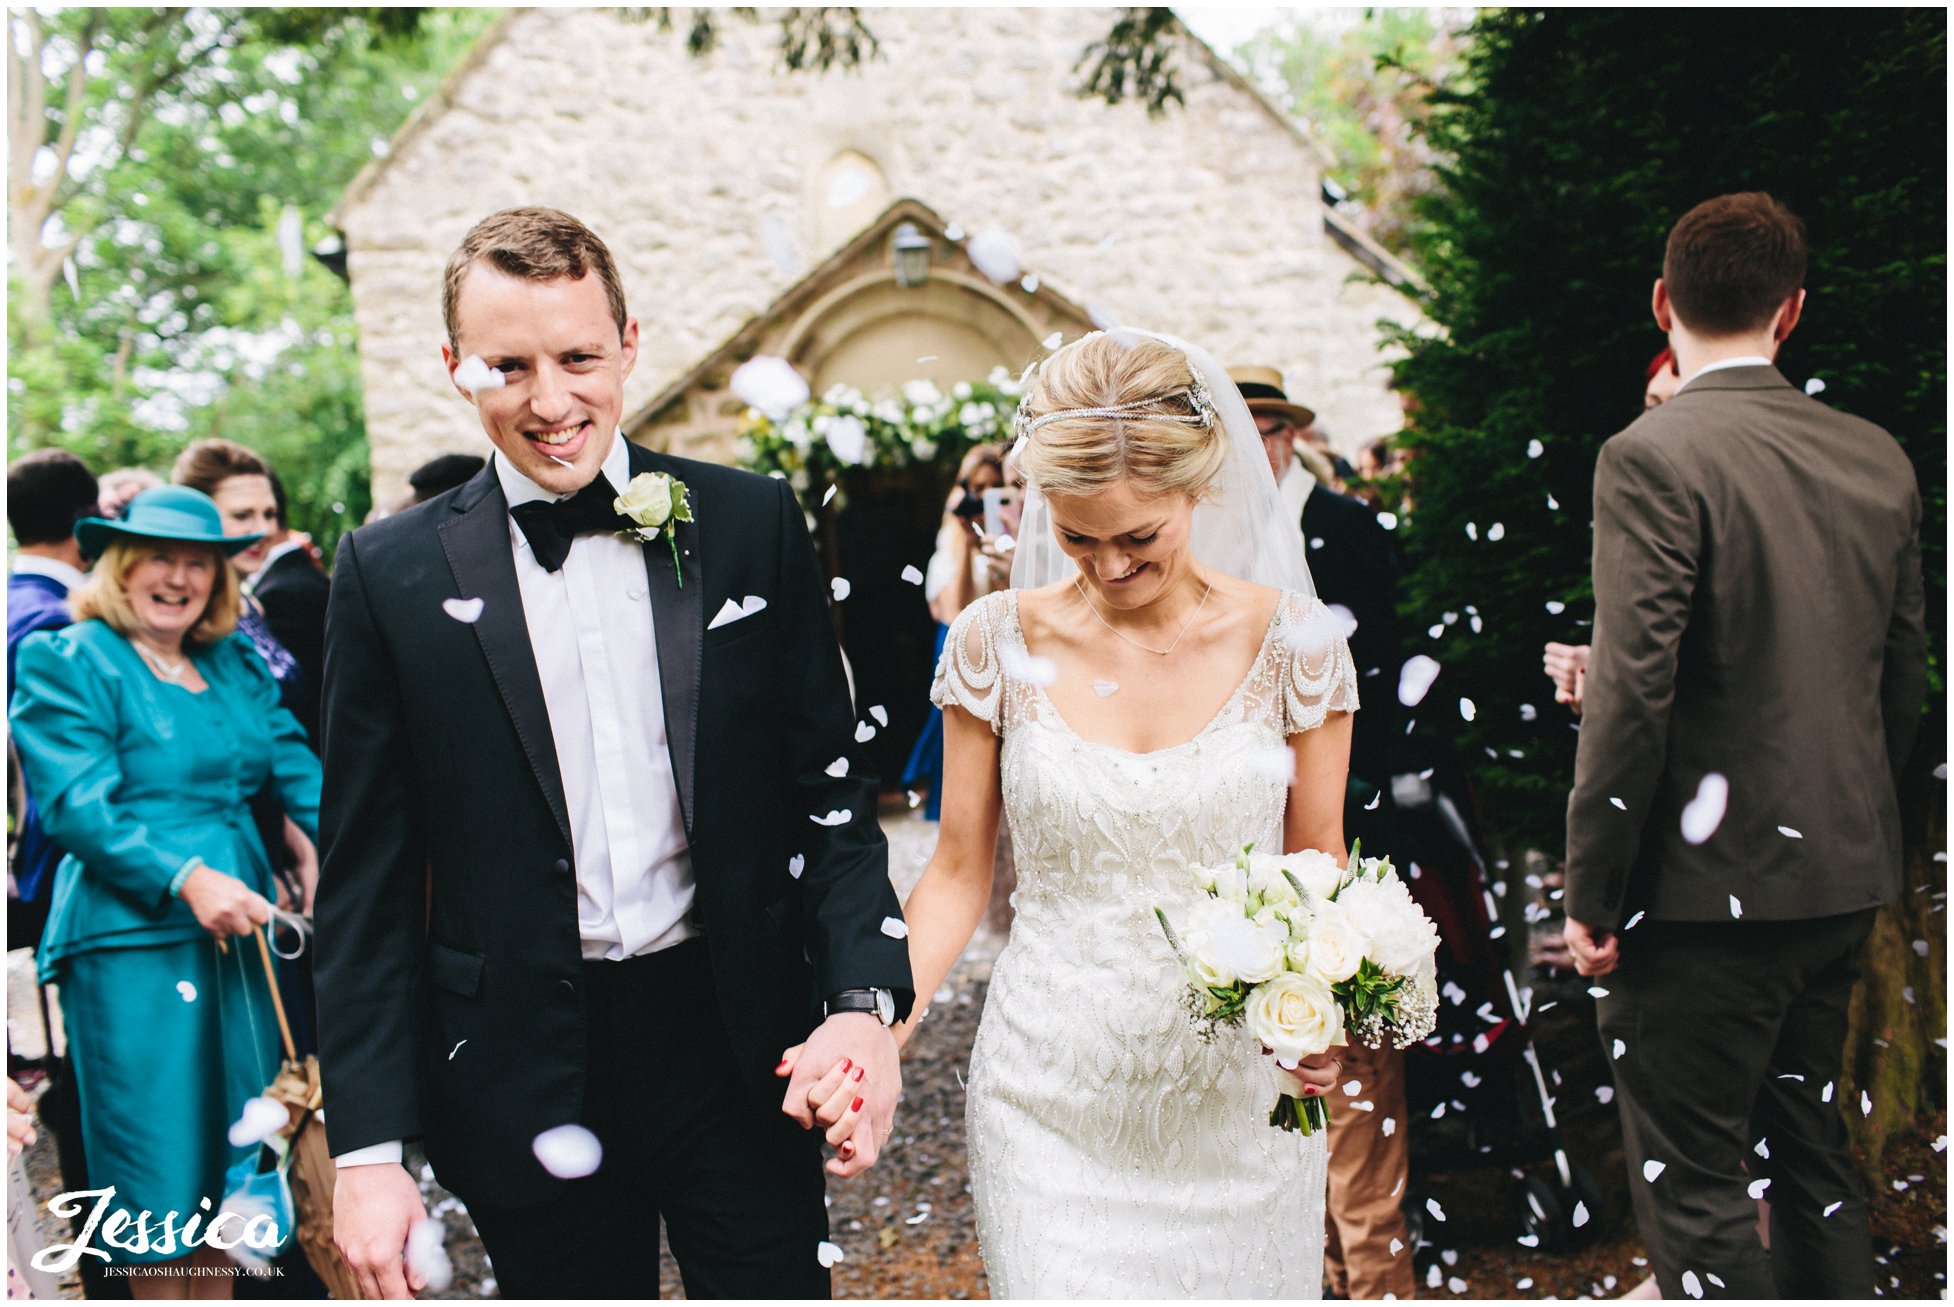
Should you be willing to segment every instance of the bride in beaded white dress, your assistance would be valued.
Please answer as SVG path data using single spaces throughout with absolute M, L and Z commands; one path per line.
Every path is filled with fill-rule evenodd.
M 967 1116 L 969 1160 L 982 1249 L 993 1297 L 1319 1297 L 1326 1173 L 1323 1137 L 1280 1132 L 1266 1123 L 1277 1092 L 1322 1092 L 1340 1068 L 1327 1054 L 1283 1074 L 1244 1031 L 1203 1043 L 1180 1000 L 1186 982 L 1153 914 L 1156 905 L 1184 921 L 1198 898 L 1187 865 L 1227 861 L 1243 845 L 1327 848 L 1342 856 L 1341 811 L 1356 679 L 1341 631 L 1310 590 L 1295 523 L 1274 538 L 1273 482 L 1240 398 L 1207 356 L 1178 343 L 1122 331 L 1076 341 L 1043 363 L 1019 413 L 1020 457 L 1032 486 L 1014 581 L 1037 583 L 984 598 L 953 624 L 931 695 L 946 711 L 945 801 L 938 849 L 906 907 L 918 994 L 933 994 L 985 911 L 998 818 L 1009 819 L 1019 876 L 1010 940 L 996 962 L 971 1062 Z

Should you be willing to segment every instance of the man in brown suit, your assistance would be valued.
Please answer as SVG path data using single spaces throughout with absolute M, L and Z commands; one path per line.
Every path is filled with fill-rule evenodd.
M 1878 909 L 1901 892 L 1901 841 L 1895 779 L 1910 750 L 1927 679 L 1917 486 L 1909 461 L 1887 432 L 1806 398 L 1771 363 L 1804 307 L 1803 224 L 1765 194 L 1724 195 L 1691 209 L 1671 231 L 1652 306 L 1685 378 L 1676 395 L 1603 446 L 1594 487 L 1596 621 L 1568 829 L 1566 938 L 1583 975 L 1598 976 L 1598 1024 L 1618 1085 L 1634 1205 L 1664 1297 L 1871 1297 L 1873 1282 L 1867 1212 L 1849 1155 L 1837 1084 L 1858 953 Z M 1771 1200 L 1770 1251 L 1759 1245 L 1752 1196 Z

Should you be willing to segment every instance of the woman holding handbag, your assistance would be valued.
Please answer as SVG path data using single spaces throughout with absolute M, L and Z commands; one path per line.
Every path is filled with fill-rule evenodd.
M 15 737 L 50 834 L 68 854 L 58 869 L 39 964 L 43 979 L 57 982 L 77 1077 L 91 1189 L 115 1189 L 90 1246 L 143 1271 L 129 1280 L 135 1297 L 227 1296 L 228 1279 L 189 1277 L 224 1260 L 222 1252 L 158 1238 L 172 1211 L 180 1234 L 193 1214 L 207 1227 L 223 1201 L 226 1169 L 245 1154 L 228 1142 L 227 1130 L 278 1069 L 277 1021 L 246 941 L 226 944 L 271 919 L 272 870 L 248 802 L 268 781 L 308 837 L 316 834 L 321 770 L 264 662 L 236 632 L 239 584 L 226 558 L 257 538 L 226 537 L 216 505 L 199 491 L 171 485 L 139 494 L 122 520 L 86 519 L 75 528 L 84 550 L 101 560 L 74 601 L 75 625 L 29 638 L 21 647 L 11 714 Z M 136 1235 L 146 1212 L 150 1239 Z

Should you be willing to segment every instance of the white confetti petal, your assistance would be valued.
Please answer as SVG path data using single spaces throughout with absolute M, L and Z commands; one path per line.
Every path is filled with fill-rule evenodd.
M 456 1043 L 447 1056 L 446 1060 L 451 1061 L 455 1058 L 461 1047 L 465 1045 L 469 1040 L 463 1039 Z
M 1862 1090 L 1861 1101 L 1862 1115 L 1869 1117 L 1872 1109 L 1872 1104 L 1868 1093 Z
M 1544 606 L 1546 611 L 1551 615 L 1559 615 L 1565 611 L 1566 605 L 1560 601 L 1547 601 Z
M 1487 530 L 1487 541 L 1492 542 L 1498 542 L 1504 538 L 1505 530 L 1503 523 L 1496 522 Z
M 1822 379 L 1814 377 L 1805 382 L 1804 393 L 1808 396 L 1816 396 L 1825 390 L 1826 384 Z
M 1754 1200 L 1761 1200 L 1771 1183 L 1769 1176 L 1752 1181 L 1747 1187 L 1748 1196 Z
M 1822 1210 L 1822 1216 L 1828 1218 L 1843 1206 L 1843 1201 L 1834 1201 Z
M 1027 274 L 1020 281 L 1021 290 L 1029 294 L 1037 292 L 1041 281 L 1036 274 Z
M 1381 1132 L 1384 1137 L 1392 1137 L 1395 1133 L 1397 1124 L 1395 1118 L 1388 1117 L 1383 1119 L 1382 1124 Z
M 890 724 L 886 708 L 882 705 L 872 705 L 869 709 L 869 715 L 874 718 L 879 725 L 886 728 Z
M 1038 655 L 1027 655 L 1009 643 L 1001 643 L 998 648 L 999 663 L 1006 675 L 1042 687 L 1048 687 L 1056 682 L 1058 675 L 1057 664 L 1050 658 Z
M 191 981 L 179 981 L 175 987 L 184 1002 L 188 1003 L 196 1001 L 198 994 L 196 987 Z
M 1515 1241 L 1526 1247 L 1531 1248 L 1538 1247 L 1540 1242 L 1539 1236 L 1535 1235 L 1524 1235 L 1517 1238 Z
M 285 1129 L 291 1122 L 289 1108 L 276 1100 L 261 1096 L 254 1096 L 245 1102 L 239 1119 L 230 1126 L 226 1136 L 233 1147 L 242 1148 L 262 1143 Z
M 1618 797 L 1610 796 L 1608 802 L 1619 810 L 1626 811 L 1627 807 L 1626 803 Z
M 1681 815 L 1681 831 L 1686 841 L 1694 845 L 1703 844 L 1715 831 L 1725 816 L 1729 793 L 1728 779 L 1720 773 L 1710 772 L 1701 779 L 1695 796 L 1685 807 Z
M 1401 704 L 1407 707 L 1416 707 L 1427 694 L 1441 669 L 1441 664 L 1427 655 L 1418 654 L 1405 661 L 1401 668 L 1398 694 Z
M 1376 513 L 1376 518 L 1380 526 L 1387 531 L 1394 531 L 1400 522 L 1396 514 L 1388 511 Z
M 1473 700 L 1469 698 L 1463 697 L 1459 701 L 1459 711 L 1462 719 L 1471 723 L 1476 717 L 1476 706 Z
M 1093 680 L 1092 685 L 1095 692 L 1101 698 L 1108 697 L 1118 691 L 1120 685 L 1115 681 L 1101 678 Z
M 1644 911 L 1636 911 L 1625 924 L 1623 930 L 1631 929 L 1641 921 L 1646 915 Z
M 404 1258 L 407 1268 L 422 1280 L 425 1292 L 444 1293 L 452 1284 L 454 1273 L 453 1263 L 445 1247 L 446 1228 L 443 1221 L 427 1216 L 418 1221 L 411 1227 L 406 1240 Z
M 901 573 L 901 579 L 911 584 L 918 585 L 924 584 L 925 578 L 923 573 L 912 564 L 904 567 Z
M 848 823 L 852 818 L 852 810 L 831 810 L 824 816 L 812 816 L 811 820 L 817 824 L 826 827 L 835 827 Z
M 1730 914 L 1734 918 L 1741 918 L 1742 914 L 1742 907 L 1741 902 L 1736 895 L 1729 895 L 1728 898 Z
M 1685 1270 L 1681 1277 L 1682 1286 L 1686 1294 L 1692 1298 L 1700 1300 L 1703 1296 L 1703 1289 L 1699 1278 L 1693 1270 Z
M 1644 1162 L 1642 1173 L 1646 1182 L 1653 1183 L 1666 1168 L 1666 1164 L 1650 1158 Z
M 825 492 L 821 502 L 823 507 L 827 506 L 834 498 L 838 492 L 838 484 L 830 484 Z
M 1296 762 L 1293 751 L 1285 745 L 1251 748 L 1242 756 L 1242 760 L 1250 772 L 1258 778 L 1287 787 L 1294 781 Z
M 1753 1149 L 1754 1153 L 1761 1158 L 1769 1160 L 1770 1155 L 1768 1147 L 1768 1142 L 1766 1138 L 1760 1138 Z
M 991 281 L 1001 286 L 1018 280 L 1021 273 L 1020 257 L 1017 241 L 1007 230 L 994 226 L 987 226 L 972 234 L 965 246 L 966 254 L 979 271 Z
M 1780 825 L 1776 828 L 1780 833 L 1788 838 L 1799 839 L 1803 839 L 1802 832 L 1784 825 Z
M 478 398 L 483 391 L 503 388 L 506 384 L 506 376 L 498 370 L 491 369 L 482 358 L 476 355 L 469 355 L 457 365 L 452 375 L 455 384 Z
M 1705 1272 L 1705 1277 L 1710 1283 L 1719 1288 L 1727 1288 L 1726 1284 L 1720 1277 L 1713 1273 L 1709 1272 Z
M 1041 342 L 1044 349 L 1049 351 L 1058 349 L 1063 342 L 1063 332 L 1055 331 Z
M 538 1160 L 551 1175 L 561 1179 L 576 1179 L 594 1174 L 602 1164 L 603 1148 L 596 1136 L 582 1125 L 566 1124 L 546 1130 L 535 1137 L 531 1148 Z
M 860 419 L 852 415 L 842 414 L 829 420 L 822 430 L 823 438 L 838 460 L 850 466 L 862 464 L 869 447 L 869 435 L 866 427 Z
M 1536 438 L 1529 441 L 1526 452 L 1529 459 L 1536 459 L 1542 456 L 1544 452 L 1544 445 L 1542 441 Z
M 845 1260 L 845 1254 L 839 1246 L 831 1242 L 821 1241 L 817 1248 L 817 1259 L 822 1267 L 828 1269 Z
M 1573 1228 L 1580 1228 L 1586 1225 L 1591 1217 L 1585 1202 L 1578 1201 L 1571 1217 L 1571 1224 Z
M 852 586 L 849 580 L 843 577 L 836 577 L 831 580 L 831 591 L 835 602 L 845 601 L 852 592 Z
M 1612 1042 L 1612 1058 L 1617 1060 L 1626 1052 L 1626 1044 L 1618 1038 Z
M 807 402 L 810 396 L 808 384 L 786 359 L 758 354 L 736 368 L 729 380 L 729 389 L 738 400 L 778 423 L 796 408 Z
M 1523 1292 L 1532 1288 L 1534 1284 L 1532 1277 L 1523 1277 L 1515 1282 L 1515 1289 Z
M 1390 1242 L 1389 1247 L 1390 1254 L 1395 1257 L 1402 1251 L 1405 1245 L 1402 1240 L 1394 1237 Z
M 1610 992 L 1607 988 L 1597 985 L 1588 987 L 1587 992 L 1590 996 L 1597 998 L 1607 997 Z
M 1454 1294 L 1463 1296 L 1468 1291 L 1468 1285 L 1463 1279 L 1455 1276 L 1447 1278 L 1446 1285 L 1448 1291 Z
M 1467 522 L 1465 529 L 1465 533 L 1469 539 L 1476 541 L 1478 538 L 1478 529 L 1475 522 Z
M 885 917 L 882 921 L 880 927 L 881 933 L 891 938 L 898 939 L 906 939 L 909 934 L 909 928 L 903 919 L 895 917 Z
M 801 878 L 805 870 L 806 862 L 805 856 L 797 853 L 790 858 L 788 865 L 788 869 L 791 877 L 797 880 Z
M 876 727 L 866 722 L 858 722 L 855 734 L 855 740 L 859 743 L 865 743 L 874 738 L 877 732 Z
M 825 769 L 825 773 L 830 777 L 841 778 L 848 774 L 850 765 L 847 757 L 843 756 L 838 758 Z
M 1442 1222 L 1446 1220 L 1443 1209 L 1435 1198 L 1427 1198 L 1425 1206 L 1434 1219 Z
M 1612 1102 L 1615 1096 L 1615 1090 L 1613 1086 L 1604 1085 L 1596 1088 L 1595 1093 L 1598 1100 L 1601 1104 L 1606 1105 Z
M 472 624 L 478 621 L 484 610 L 484 599 L 477 597 L 469 598 L 452 598 L 444 600 L 442 604 L 443 611 L 454 620 L 466 624 Z
M 1827 1082 L 1821 1092 L 1821 1101 L 1825 1103 L 1829 1103 L 1833 1100 L 1834 1086 L 1834 1082 Z

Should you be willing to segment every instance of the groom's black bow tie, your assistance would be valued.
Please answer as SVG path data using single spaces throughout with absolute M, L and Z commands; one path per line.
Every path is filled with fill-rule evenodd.
M 556 501 L 531 501 L 512 507 L 511 515 L 529 543 L 536 560 L 550 573 L 560 570 L 570 551 L 573 540 L 578 535 L 631 528 L 636 524 L 615 510 L 616 492 L 601 472 L 595 479 L 568 499 Z

